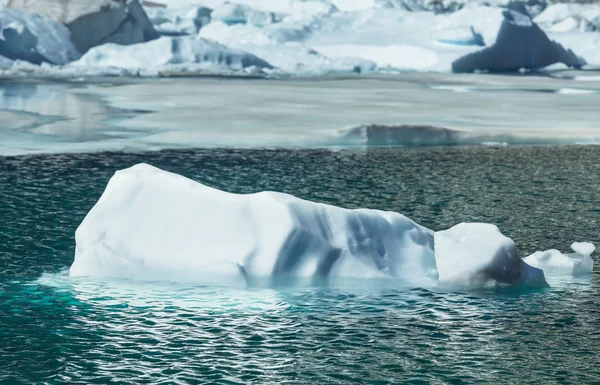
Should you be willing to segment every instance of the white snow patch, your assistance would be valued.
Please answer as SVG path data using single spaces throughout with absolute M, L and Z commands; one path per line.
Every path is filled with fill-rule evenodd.
M 15 60 L 27 60 L 37 64 L 41 62 L 48 62 L 59 65 L 65 64 L 80 57 L 80 54 L 71 41 L 69 30 L 64 26 L 35 14 L 16 9 L 0 9 L 0 55 Z

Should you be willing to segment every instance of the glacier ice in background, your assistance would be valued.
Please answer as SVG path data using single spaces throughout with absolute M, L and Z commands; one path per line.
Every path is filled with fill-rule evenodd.
M 265 285 L 270 286 L 355 282 L 369 280 L 413 286 L 475 287 L 514 286 L 547 287 L 543 272 L 518 258 L 514 242 L 501 234 L 496 226 L 487 224 L 463 223 L 448 230 L 435 233 L 398 213 L 366 209 L 352 210 L 306 201 L 286 194 L 270 192 L 243 195 L 224 192 L 145 164 L 141 164 L 115 173 L 103 194 L 76 231 L 76 253 L 69 275 L 76 277 L 87 276 L 110 277 L 148 281 L 170 281 L 241 286 Z M 588 253 L 594 250 L 588 244 L 579 244 L 578 251 Z
M 106 0 L 10 0 L 6 6 L 10 9 L 20 10 L 39 15 L 58 24 L 66 26 L 70 31 L 70 39 L 80 52 L 84 53 L 92 47 L 106 43 L 131 44 L 145 42 L 159 37 L 143 8 L 138 0 L 122 0 L 118 1 Z
M 105 44 L 91 49 L 71 66 L 89 69 L 102 69 L 119 68 L 153 74 L 162 71 L 189 71 L 200 70 L 216 72 L 227 70 L 240 71 L 248 68 L 252 68 L 261 70 L 273 68 L 269 63 L 247 52 L 227 47 L 216 42 L 204 39 L 192 40 L 179 37 L 163 37 L 143 44 L 129 45 Z
M 564 48 L 559 44 L 550 40 L 546 34 L 526 15 L 510 10 L 503 11 L 504 17 L 495 44 L 480 51 L 468 54 L 452 62 L 452 72 L 472 72 L 476 70 L 499 71 L 517 71 L 521 69 L 539 69 L 557 63 L 561 63 L 569 67 L 580 68 L 587 63 L 570 50 Z
M 541 66 L 560 60 L 568 65 L 579 65 L 585 61 L 591 66 L 600 64 L 597 34 L 600 24 L 600 6 L 587 4 L 578 6 L 558 4 L 548 6 L 545 10 L 546 2 L 542 0 L 520 6 L 504 1 L 485 2 L 477 0 L 450 3 L 414 0 L 308 0 L 239 0 L 232 2 L 221 0 L 160 0 L 151 3 L 163 3 L 165 7 L 146 5 L 143 9 L 133 0 L 128 0 L 127 7 L 135 10 L 136 24 L 125 22 L 121 31 L 100 42 L 132 43 L 150 40 L 160 35 L 181 38 L 171 42 L 193 48 L 199 38 L 224 45 L 221 51 L 236 50 L 251 54 L 275 67 L 275 71 L 260 71 L 260 67 L 253 74 L 271 75 L 317 75 L 354 72 L 358 73 L 411 71 L 450 72 L 454 61 L 477 51 L 479 46 L 493 47 L 503 20 L 502 12 L 508 8 L 526 17 L 533 16 L 545 34 L 565 48 L 564 52 L 545 54 L 553 59 L 535 62 Z M 131 74 L 132 55 L 151 59 L 157 52 L 154 44 L 140 43 L 131 49 L 122 51 L 106 44 L 97 46 L 102 55 L 95 54 L 66 68 L 58 66 L 50 68 L 12 66 L 10 61 L 1 60 L 0 67 L 11 67 L 11 71 L 3 70 L 4 75 L 37 72 L 41 76 L 69 76 L 117 74 L 121 68 L 123 74 Z M 208 61 L 199 59 L 192 48 L 192 53 L 178 56 L 181 62 L 176 70 L 223 73 L 224 69 L 242 74 L 246 71 L 235 63 L 228 67 L 227 53 L 217 66 L 197 65 Z M 95 34 L 85 33 L 86 22 L 75 25 L 65 20 L 82 52 L 98 42 Z M 519 66 L 529 67 L 527 61 L 522 60 L 522 49 L 503 49 L 502 61 L 510 62 L 501 69 L 519 70 Z M 171 64 L 160 60 L 149 60 L 146 68 L 140 59 L 141 69 L 133 74 L 153 76 L 173 69 Z M 110 9 L 114 17 L 106 19 L 106 28 L 95 29 L 111 31 L 110 24 L 123 18 L 123 7 L 114 6 Z M 522 46 L 522 36 L 517 34 L 502 43 L 504 47 Z M 573 62 L 569 49 L 585 60 Z M 35 4 L 46 3 L 50 0 L 36 0 L 27 10 L 35 10 Z M 91 21 L 101 23 L 103 19 L 92 12 Z M 32 30 L 32 35 L 41 42 L 43 35 Z M 160 51 L 161 58 L 169 55 L 169 49 Z M 540 50 L 530 49 L 537 59 Z M 49 61 L 62 66 L 66 62 Z M 25 44 L 21 50 L 28 51 Z
M 48 63 L 60 65 L 66 64 L 79 58 L 81 54 L 71 41 L 69 30 L 65 27 L 41 16 L 14 9 L 0 9 L 0 66 L 9 66 L 9 61 L 18 60 L 27 61 L 35 64 Z

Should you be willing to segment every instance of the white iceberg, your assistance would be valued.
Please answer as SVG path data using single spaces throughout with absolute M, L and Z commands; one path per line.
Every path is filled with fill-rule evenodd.
M 574 242 L 571 246 L 574 253 L 568 254 L 564 254 L 559 251 L 554 249 L 543 251 L 539 251 L 525 258 L 524 261 L 530 265 L 543 270 L 546 275 L 553 275 L 574 276 L 587 275 L 592 274 L 593 268 L 593 260 L 590 255 L 596 250 L 593 244 L 585 242 Z
M 435 252 L 440 285 L 451 286 L 479 287 L 505 285 L 531 286 L 538 287 L 546 285 L 544 274 L 541 270 L 529 265 L 518 256 L 516 246 L 513 240 L 503 235 L 496 225 L 480 223 L 462 223 L 444 231 L 435 232 Z
M 11 0 L 6 4 L 7 8 L 17 9 L 41 15 L 57 23 L 65 25 L 71 32 L 71 39 L 80 52 L 85 52 L 92 47 L 106 43 L 129 44 L 144 42 L 158 38 L 158 34 L 153 27 L 138 0 L 122 0 L 118 1 L 106 0 Z
M 303 279 L 311 283 L 346 278 L 395 278 L 408 282 L 435 281 L 437 276 L 432 232 L 400 214 L 373 210 L 351 210 L 305 201 L 286 194 L 268 192 L 246 195 L 231 194 L 205 186 L 183 177 L 143 164 L 116 173 L 98 202 L 86 217 L 76 232 L 76 256 L 70 271 L 71 276 L 117 277 L 144 280 L 180 280 L 205 283 L 207 278 L 216 275 L 227 277 L 226 282 L 245 280 L 250 284 L 287 285 Z
M 200 284 L 253 285 L 277 286 L 304 283 L 312 284 L 335 283 L 382 282 L 398 285 L 460 287 L 518 286 L 547 287 L 544 273 L 519 258 L 513 240 L 502 235 L 495 225 L 474 223 L 462 223 L 448 230 L 435 233 L 398 213 L 364 209 L 352 210 L 306 201 L 283 193 L 267 192 L 243 195 L 224 192 L 145 164 L 141 164 L 115 173 L 103 194 L 76 231 L 76 248 L 75 259 L 70 269 L 70 276 L 112 277 L 149 281 L 182 281 Z M 592 253 L 587 245 L 576 248 L 583 253 Z
M 28 61 L 35 64 L 48 63 L 62 65 L 77 59 L 82 55 L 71 42 L 69 30 L 65 27 L 39 15 L 29 13 L 24 11 L 13 9 L 0 9 L 0 55 L 7 59 Z M 4 65 L 8 64 L 7 60 L 3 60 Z

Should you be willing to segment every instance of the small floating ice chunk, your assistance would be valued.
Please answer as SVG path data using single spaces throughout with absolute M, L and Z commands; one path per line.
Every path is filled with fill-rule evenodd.
M 582 242 L 574 242 L 571 247 L 574 253 L 568 254 L 564 254 L 559 251 L 554 249 L 543 251 L 539 251 L 525 258 L 524 261 L 532 266 L 542 269 L 546 275 L 570 275 L 575 276 L 591 274 L 593 270 L 593 261 L 590 255 L 595 251 L 595 247 L 592 243 Z
M 591 255 L 595 250 L 596 249 L 595 245 L 589 242 L 575 242 L 571 245 L 571 249 L 576 253 L 580 254 L 584 256 L 591 256 Z
M 504 285 L 515 286 L 528 286 L 543 287 L 548 286 L 542 271 L 524 262 L 518 257 L 515 242 L 501 233 L 497 226 L 491 224 L 477 223 L 461 223 L 447 230 L 436 232 L 434 237 L 436 261 L 439 274 L 439 285 L 444 286 L 479 287 Z

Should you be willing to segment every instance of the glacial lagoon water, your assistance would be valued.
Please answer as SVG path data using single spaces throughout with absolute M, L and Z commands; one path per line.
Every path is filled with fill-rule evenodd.
M 430 228 L 443 230 L 461 221 L 493 222 L 516 241 L 522 256 L 541 249 L 557 248 L 566 252 L 572 241 L 590 241 L 599 244 L 600 194 L 600 147 L 580 146 L 375 148 L 348 150 L 174 150 L 145 153 L 97 153 L 0 157 L 0 384 L 39 383 L 140 383 L 255 383 L 259 384 L 364 383 L 446 384 L 450 383 L 589 384 L 600 382 L 600 282 L 597 269 L 593 277 L 550 282 L 552 288 L 540 290 L 488 290 L 454 291 L 414 288 L 366 287 L 358 282 L 355 287 L 316 287 L 242 290 L 219 287 L 191 287 L 162 282 L 150 283 L 69 278 L 66 272 L 74 257 L 74 230 L 99 197 L 112 173 L 142 161 L 225 190 L 244 193 L 270 189 L 349 208 L 366 207 L 399 211 Z

